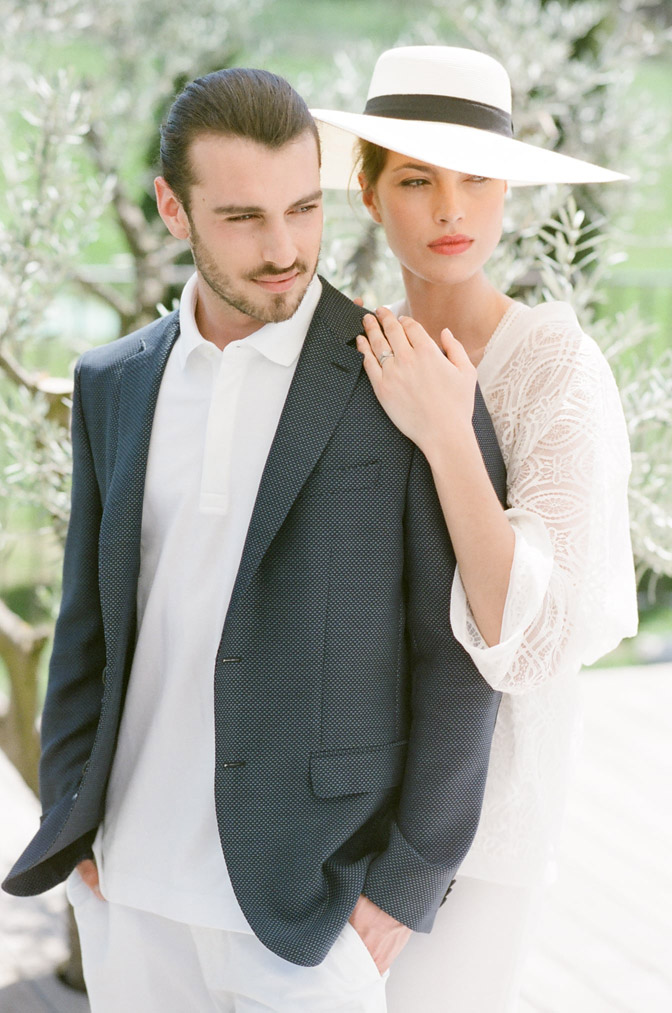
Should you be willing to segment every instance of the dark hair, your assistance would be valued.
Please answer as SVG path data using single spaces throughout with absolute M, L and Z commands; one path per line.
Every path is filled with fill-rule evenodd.
M 357 157 L 356 161 L 358 170 L 364 174 L 369 188 L 375 186 L 386 164 L 388 153 L 387 149 L 365 139 L 359 138 L 356 145 Z
M 227 135 L 252 140 L 271 148 L 280 148 L 308 130 L 314 137 L 320 157 L 319 137 L 316 125 L 304 101 L 285 79 L 267 71 L 247 68 L 229 68 L 213 72 L 186 85 L 171 107 L 161 130 L 160 157 L 161 174 L 187 211 L 190 188 L 196 181 L 190 159 L 190 147 L 197 138 L 206 135 Z

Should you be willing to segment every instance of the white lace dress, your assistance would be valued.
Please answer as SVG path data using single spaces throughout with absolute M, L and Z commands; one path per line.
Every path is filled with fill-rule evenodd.
M 490 685 L 503 693 L 493 744 L 481 824 L 461 874 L 520 885 L 532 883 L 547 874 L 563 805 L 572 733 L 575 724 L 577 676 L 581 665 L 596 661 L 637 629 L 636 590 L 628 521 L 627 494 L 630 460 L 626 427 L 617 388 L 607 362 L 595 342 L 582 331 L 570 305 L 554 301 L 532 309 L 518 302 L 511 305 L 489 342 L 478 370 L 478 379 L 495 428 L 507 470 L 508 516 L 517 537 L 500 643 L 488 649 L 471 615 L 458 571 L 453 588 L 451 620 L 456 635 Z

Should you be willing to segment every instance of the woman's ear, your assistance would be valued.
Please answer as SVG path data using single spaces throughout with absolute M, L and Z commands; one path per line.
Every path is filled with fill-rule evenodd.
M 362 171 L 358 176 L 358 180 L 361 190 L 362 201 L 374 221 L 380 224 L 382 220 L 376 201 L 376 196 L 373 187 L 369 186 L 368 181 Z

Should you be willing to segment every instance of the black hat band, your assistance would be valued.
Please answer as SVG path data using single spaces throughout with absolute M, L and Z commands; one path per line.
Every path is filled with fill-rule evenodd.
M 368 115 L 399 119 L 449 123 L 472 127 L 497 133 L 510 138 L 513 137 L 513 125 L 511 115 L 498 107 L 470 100 L 448 96 L 411 94 L 398 94 L 373 97 L 367 101 L 364 113 Z

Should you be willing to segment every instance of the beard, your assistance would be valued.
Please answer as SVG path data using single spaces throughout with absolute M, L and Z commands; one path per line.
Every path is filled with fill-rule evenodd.
M 278 268 L 266 263 L 240 277 L 244 281 L 253 281 L 259 277 L 269 277 L 286 275 L 296 270 L 305 280 L 287 293 L 259 293 L 259 299 L 255 300 L 236 287 L 236 281 L 221 271 L 190 221 L 191 230 L 190 243 L 195 265 L 204 281 L 215 294 L 224 302 L 246 316 L 263 324 L 281 322 L 292 317 L 297 310 L 317 269 L 317 257 L 312 267 L 303 261 L 297 260 L 288 267 Z

